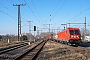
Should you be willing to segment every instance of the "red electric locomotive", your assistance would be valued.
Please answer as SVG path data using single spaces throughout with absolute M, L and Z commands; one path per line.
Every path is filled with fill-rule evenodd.
M 78 28 L 68 28 L 63 31 L 58 33 L 57 36 L 58 34 L 58 39 L 57 40 L 64 43 L 74 44 L 77 45 L 81 43 L 81 38 L 80 29 Z

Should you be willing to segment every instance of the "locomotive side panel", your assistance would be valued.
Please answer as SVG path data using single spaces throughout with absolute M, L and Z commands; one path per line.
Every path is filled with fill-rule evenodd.
M 68 31 L 69 30 L 64 30 L 66 31 L 60 32 L 58 34 L 58 40 L 66 41 L 70 39 L 69 37 L 70 35 Z

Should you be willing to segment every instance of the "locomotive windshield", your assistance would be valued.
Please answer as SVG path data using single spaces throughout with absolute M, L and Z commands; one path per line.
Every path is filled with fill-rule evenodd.
M 70 34 L 79 34 L 79 30 L 70 30 Z

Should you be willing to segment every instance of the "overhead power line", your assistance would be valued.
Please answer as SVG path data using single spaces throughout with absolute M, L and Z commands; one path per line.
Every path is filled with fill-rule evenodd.
M 44 26 L 37 17 L 31 8 L 27 3 L 25 0 L 24 1 L 27 5 L 30 10 L 38 21 L 41 25 L 42 26 Z
M 11 0 L 7 0 L 9 3 L 14 4 L 15 2 Z M 9 12 L 13 12 L 15 15 L 16 13 L 11 10 L 3 5 L 4 7 L 5 8 L 9 10 L 11 11 Z M 22 13 L 22 17 L 24 21 L 25 20 L 27 19 L 23 17 L 24 15 Z M 21 2 L 19 0 L 17 1 Z
M 33 11 L 30 7 L 25 0 L 24 0 L 27 5 L 36 18 L 39 22 L 40 22 L 36 16 Z
M 7 7 L 0 3 L 2 6 L 3 7 L 10 11 L 11 13 L 12 11 L 15 15 L 15 12 L 14 12 Z
M 31 0 L 36 11 L 40 19 L 42 20 L 39 14 L 37 9 L 36 8 L 34 3 L 33 0 Z
M 5 12 L 1 10 L 0 11 L 1 12 L 5 14 L 14 19 L 17 20 L 16 18 Z
M 59 1 L 53 10 L 51 14 L 52 16 L 54 12 L 57 7 L 61 1 L 62 0 L 59 0 Z M 51 21 L 49 20 L 50 16 L 49 16 L 47 20 Z
M 28 18 L 28 16 L 27 16 L 27 18 L 24 18 L 25 17 L 25 14 L 21 14 L 24 21 L 27 21 L 28 20 L 27 18 Z M 25 9 L 25 11 L 24 12 L 27 13 L 28 11 L 26 10 L 26 7 L 23 7 L 23 9 Z M 18 0 L 19 3 L 23 3 L 22 0 Z M 28 15 L 28 14 L 26 14 L 26 15 Z M 21 12 L 22 13 L 22 11 Z M 29 17 L 30 17 L 30 16 Z
M 43 22 L 39 14 L 37 9 L 36 8 L 34 3 L 33 0 L 31 0 L 36 11 L 41 21 L 41 23 L 40 21 L 41 25 L 45 26 L 46 27 L 48 26 L 46 26 L 42 24 Z
M 67 0 L 64 1 L 64 2 L 56 12 L 52 18 L 56 17 L 55 16 L 58 12 L 63 6 L 66 2 Z
M 72 20 L 83 13 L 89 9 L 90 9 L 90 7 L 86 9 L 78 14 L 68 21 L 68 22 Z
M 2 6 L 4 8 L 15 14 L 16 13 L 12 11 L 12 10 L 0 3 Z M 16 18 L 9 14 L 1 10 L 0 11 L 1 12 L 7 15 L 16 20 Z
M 13 4 L 12 0 L 7 0 L 9 3 Z
M 59 0 L 59 1 L 52 12 L 52 15 L 53 13 L 61 1 L 62 0 Z

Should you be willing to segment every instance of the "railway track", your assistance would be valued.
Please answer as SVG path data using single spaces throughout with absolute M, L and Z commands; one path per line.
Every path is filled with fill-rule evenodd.
M 15 45 L 4 48 L 1 48 L 0 51 L 0 60 L 4 60 L 8 59 L 21 51 L 19 50 L 23 48 L 20 47 L 24 47 L 28 45 L 27 43 L 21 43 L 16 45 Z
M 2 48 L 0 49 L 0 60 L 24 60 L 24 59 L 29 59 L 29 60 L 31 59 L 32 60 L 37 56 L 41 49 L 42 49 L 46 41 L 43 41 L 43 40 L 42 41 L 39 41 L 35 43 L 34 44 L 28 45 L 28 43 L 19 44 L 14 46 L 10 46 L 10 47 Z M 30 54 L 32 55 L 31 57 Z M 28 57 L 29 55 L 30 57 Z M 29 53 L 31 53 L 29 54 Z M 28 57 L 28 58 L 27 57 Z
M 42 49 L 46 42 L 47 41 L 42 41 L 42 42 L 38 44 L 32 48 L 28 50 L 24 53 L 16 58 L 14 59 L 17 60 L 35 60 L 37 57 L 39 53 Z
M 14 46 L 9 46 L 4 48 L 0 48 L 0 54 L 2 54 L 13 50 L 24 46 L 29 45 L 26 43 L 19 43 L 21 44 L 12 45 Z

